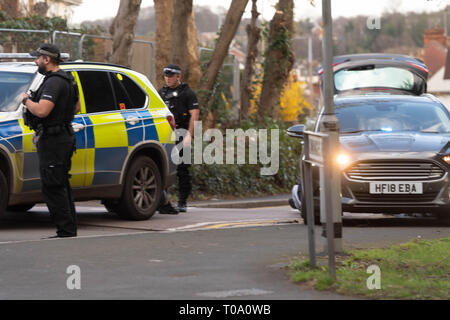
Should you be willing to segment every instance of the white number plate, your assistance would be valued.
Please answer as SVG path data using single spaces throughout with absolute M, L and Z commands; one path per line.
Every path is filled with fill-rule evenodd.
M 422 183 L 418 182 L 400 182 L 396 181 L 394 182 L 371 182 L 370 185 L 370 190 L 369 190 L 371 194 L 422 194 L 423 190 Z

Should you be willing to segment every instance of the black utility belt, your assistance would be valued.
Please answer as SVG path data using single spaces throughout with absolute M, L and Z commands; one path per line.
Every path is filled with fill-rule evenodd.
M 39 130 L 42 134 L 47 135 L 57 135 L 63 133 L 75 134 L 74 133 L 72 126 L 69 124 L 63 124 L 63 125 L 43 126 L 42 126 L 41 130 Z

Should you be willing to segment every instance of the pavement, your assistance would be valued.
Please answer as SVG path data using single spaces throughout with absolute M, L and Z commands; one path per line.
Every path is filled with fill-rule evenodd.
M 281 195 L 276 195 L 260 197 L 256 197 L 241 199 L 233 199 L 229 200 L 219 199 L 214 199 L 203 201 L 193 201 L 188 203 L 189 206 L 201 208 L 258 208 L 262 207 L 283 206 L 287 205 L 291 194 L 279 194 Z

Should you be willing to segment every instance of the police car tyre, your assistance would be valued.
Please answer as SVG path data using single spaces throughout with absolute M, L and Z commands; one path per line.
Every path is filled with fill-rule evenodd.
M 144 156 L 140 156 L 134 160 L 127 172 L 124 189 L 121 200 L 119 202 L 116 212 L 122 218 L 130 220 L 145 220 L 151 218 L 158 207 L 163 189 L 161 175 L 158 167 L 152 159 Z
M 29 210 L 34 207 L 35 204 L 24 204 L 20 205 L 16 205 L 10 206 L 7 207 L 7 211 L 18 212 L 25 212 Z
M 9 190 L 8 186 L 7 181 L 2 171 L 0 171 L 0 217 L 5 212 L 7 205 L 9 194 Z

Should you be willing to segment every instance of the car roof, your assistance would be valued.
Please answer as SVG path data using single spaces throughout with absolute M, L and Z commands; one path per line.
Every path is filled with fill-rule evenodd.
M 31 73 L 35 73 L 37 69 L 36 63 L 32 62 L 0 62 L 0 71 L 11 72 Z
M 36 63 L 27 61 L 25 62 L 0 62 L 0 71 L 17 72 L 22 72 L 35 73 L 37 68 Z M 85 66 L 114 67 L 121 68 L 129 70 L 133 70 L 131 68 L 124 66 L 116 64 L 96 62 L 74 61 L 61 62 L 60 65 L 61 67 L 68 66 Z

